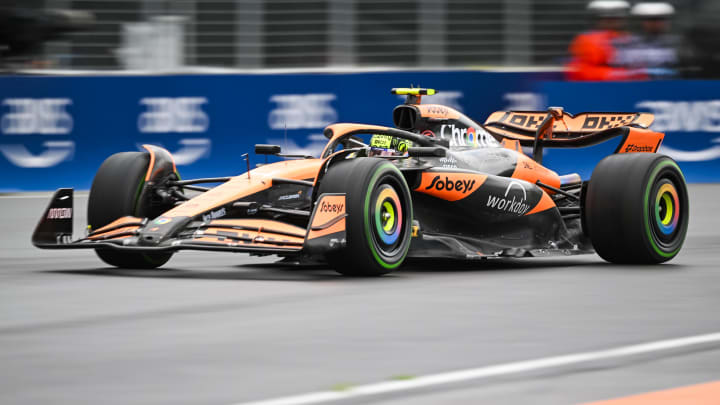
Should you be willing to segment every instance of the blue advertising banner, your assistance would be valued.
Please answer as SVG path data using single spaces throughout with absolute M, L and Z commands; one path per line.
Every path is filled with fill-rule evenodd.
M 678 162 L 688 182 L 720 182 L 720 81 L 678 81 L 594 83 L 545 82 L 539 84 L 538 93 L 544 96 L 546 105 L 563 106 L 570 113 L 589 111 L 641 111 L 656 114 L 652 130 L 667 133 L 659 152 L 670 156 Z M 589 178 L 593 167 L 605 156 L 613 151 L 618 142 L 609 141 L 609 143 L 588 148 L 568 150 L 547 149 L 544 162 L 558 172 L 579 172 L 583 178 Z
M 104 159 L 112 153 L 135 150 L 143 143 L 161 144 L 173 153 L 183 178 L 239 174 L 246 169 L 240 155 L 252 151 L 255 143 L 276 143 L 287 153 L 318 154 L 324 145 L 323 127 L 334 122 L 358 122 L 391 126 L 391 110 L 403 99 L 388 92 L 393 87 L 422 86 L 440 89 L 440 94 L 424 100 L 454 107 L 481 122 L 492 111 L 503 109 L 543 109 L 550 105 L 564 106 L 568 112 L 597 111 L 647 111 L 656 114 L 653 129 L 667 133 L 661 152 L 678 160 L 689 182 L 714 182 L 720 179 L 720 81 L 667 81 L 612 83 L 561 83 L 559 73 L 453 71 L 449 72 L 375 72 L 328 74 L 273 74 L 55 77 L 15 76 L 0 77 L 0 192 L 47 190 L 71 186 L 81 190 L 89 188 L 95 172 Z M 616 141 L 588 148 L 568 150 L 546 149 L 545 163 L 559 173 L 577 172 L 588 179 L 596 163 L 615 149 Z M 261 161 L 251 154 L 252 164 Z
M 560 79 L 559 73 L 510 73 L 474 71 L 414 72 L 373 72 L 330 74 L 248 74 L 224 75 L 50 77 L 16 76 L 0 77 L 1 122 L 0 147 L 0 192 L 44 190 L 66 187 L 89 189 L 94 173 L 106 157 L 116 152 L 138 150 L 143 142 L 162 145 L 173 153 L 183 178 L 230 175 L 243 173 L 246 166 L 239 155 L 252 151 L 255 143 L 274 143 L 283 146 L 284 152 L 316 154 L 324 147 L 323 127 L 334 122 L 358 122 L 392 126 L 392 110 L 403 98 L 389 94 L 392 87 L 424 86 L 439 89 L 440 93 L 427 101 L 451 106 L 482 122 L 491 111 L 532 103 L 537 96 L 532 90 L 539 81 Z M 252 162 L 257 164 L 258 158 L 251 155 Z

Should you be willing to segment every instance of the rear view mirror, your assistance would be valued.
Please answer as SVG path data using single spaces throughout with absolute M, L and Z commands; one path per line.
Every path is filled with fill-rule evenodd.
M 261 155 L 276 155 L 280 153 L 282 148 L 278 145 L 258 144 L 256 144 L 255 147 L 255 153 Z
M 408 150 L 408 155 L 412 157 L 446 157 L 446 149 L 439 147 L 410 147 Z

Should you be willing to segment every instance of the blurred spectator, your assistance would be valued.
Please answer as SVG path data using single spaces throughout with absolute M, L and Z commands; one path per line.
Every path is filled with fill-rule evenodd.
M 637 18 L 640 24 L 641 32 L 633 37 L 629 45 L 618 54 L 618 63 L 626 67 L 644 71 L 649 79 L 660 79 L 671 78 L 677 75 L 677 71 L 679 59 L 678 53 L 679 45 L 679 38 L 670 33 L 670 21 L 675 13 L 675 9 L 671 4 L 664 2 L 639 2 L 631 8 L 631 15 Z
M 596 0 L 589 3 L 587 8 L 594 20 L 594 30 L 580 34 L 574 39 L 570 46 L 571 60 L 567 67 L 567 76 L 568 80 L 587 81 L 632 80 L 647 78 L 644 73 L 635 69 L 628 69 L 626 65 L 622 64 L 622 54 L 628 47 L 633 39 L 625 30 L 630 6 L 628 2 L 620 0 Z

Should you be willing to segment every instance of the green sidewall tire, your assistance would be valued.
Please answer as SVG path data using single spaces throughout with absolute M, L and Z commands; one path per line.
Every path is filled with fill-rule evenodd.
M 329 253 L 326 257 L 330 265 L 340 273 L 349 276 L 379 276 L 390 272 L 401 266 L 407 254 L 410 245 L 412 229 L 412 202 L 409 188 L 400 170 L 387 160 L 374 158 L 360 158 L 342 161 L 332 165 L 320 182 L 318 196 L 327 193 L 344 193 L 346 197 L 346 211 L 348 215 L 346 221 L 346 246 L 340 250 Z M 382 241 L 382 227 L 378 219 L 380 214 L 375 209 L 375 204 L 381 196 L 391 194 L 396 199 L 398 206 L 389 210 L 398 216 L 386 223 L 387 228 L 398 232 L 393 244 L 385 245 Z
M 584 215 L 588 234 L 597 253 L 605 260 L 614 263 L 637 264 L 651 264 L 660 263 L 670 260 L 678 254 L 686 236 L 689 219 L 689 202 L 686 184 L 679 166 L 670 157 L 652 153 L 631 153 L 611 155 L 602 160 L 594 170 L 587 190 Z M 670 213 L 677 213 L 673 226 L 667 225 L 673 231 L 665 235 L 661 229 L 661 220 L 673 217 L 672 215 L 660 215 L 660 209 L 668 210 L 667 206 L 658 204 L 663 198 L 670 202 Z M 659 194 L 661 189 L 672 189 L 672 193 Z M 668 195 L 676 195 L 674 199 Z
M 144 180 L 149 164 L 149 154 L 142 152 L 123 152 L 112 155 L 105 160 L 96 174 L 89 192 L 87 218 L 91 229 L 97 229 L 123 216 L 145 216 L 149 209 L 140 203 L 139 198 L 144 185 Z M 149 269 L 158 267 L 166 263 L 173 253 L 141 253 L 120 251 L 108 249 L 96 249 L 97 255 L 106 263 L 116 267 L 136 269 Z

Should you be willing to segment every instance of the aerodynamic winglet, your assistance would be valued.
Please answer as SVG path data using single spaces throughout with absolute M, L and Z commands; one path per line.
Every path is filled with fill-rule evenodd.
M 40 247 L 44 246 L 65 244 L 71 242 L 73 231 L 73 188 L 61 188 L 56 191 L 53 196 L 38 224 L 32 236 L 32 241 L 33 245 Z

